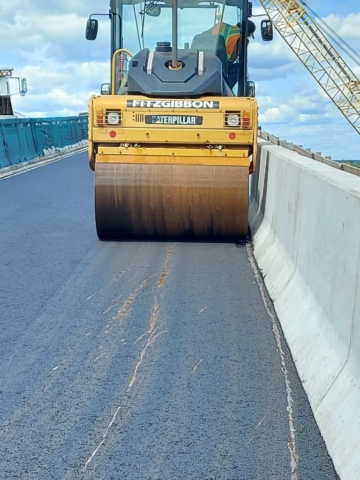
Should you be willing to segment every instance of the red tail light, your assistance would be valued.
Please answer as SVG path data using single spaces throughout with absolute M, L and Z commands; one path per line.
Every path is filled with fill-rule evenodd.
M 97 110 L 96 113 L 96 117 L 95 115 L 96 121 L 96 125 L 100 126 L 104 125 L 104 117 L 105 119 L 104 111 L 102 110 Z
M 243 112 L 242 114 L 241 121 L 242 119 L 241 124 L 242 128 L 250 128 L 251 126 L 251 121 L 250 114 L 246 112 Z

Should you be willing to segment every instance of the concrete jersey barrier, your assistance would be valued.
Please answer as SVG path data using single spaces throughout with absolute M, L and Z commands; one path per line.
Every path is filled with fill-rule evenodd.
M 18 118 L 0 119 L 0 167 L 7 167 L 42 157 L 50 153 L 60 152 L 66 147 L 77 144 L 82 141 L 87 139 L 88 135 L 88 120 L 87 116 L 78 116 L 74 117 L 38 118 L 31 119 L 25 118 Z
M 251 178 L 250 193 L 250 227 L 252 232 L 255 257 L 264 276 L 265 284 L 272 299 L 316 419 L 336 469 L 342 480 L 353 480 L 360 477 L 360 232 L 360 178 L 266 141 L 260 140 L 259 157 L 259 168 Z

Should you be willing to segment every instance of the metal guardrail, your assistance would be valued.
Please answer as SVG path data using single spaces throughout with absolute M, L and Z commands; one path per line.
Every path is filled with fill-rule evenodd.
M 320 152 L 315 153 L 308 149 L 304 149 L 301 145 L 299 146 L 285 140 L 280 140 L 279 138 L 261 130 L 259 130 L 258 135 L 259 137 L 272 143 L 273 144 L 283 147 L 296 152 L 303 156 L 305 156 L 312 159 L 328 165 L 332 167 L 355 175 L 360 176 L 360 168 L 354 167 L 354 166 L 332 160 L 331 157 L 325 156 L 327 157 L 322 156 Z
M 88 138 L 88 116 L 77 116 L 75 117 L 33 118 L 34 119 L 22 118 L 13 118 L 0 120 L 0 168 L 17 164 L 41 157 L 52 152 L 56 153 L 59 149 L 76 144 Z

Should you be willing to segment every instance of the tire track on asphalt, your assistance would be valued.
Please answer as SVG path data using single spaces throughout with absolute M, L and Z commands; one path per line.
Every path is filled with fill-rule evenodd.
M 156 294 L 148 325 L 148 329 L 134 342 L 134 345 L 141 340 L 146 338 L 145 344 L 140 353 L 139 358 L 135 366 L 126 391 L 126 394 L 128 394 L 136 382 L 139 369 L 143 363 L 146 353 L 149 348 L 159 337 L 167 332 L 167 330 L 159 330 L 163 324 L 158 325 L 158 323 L 160 312 L 160 308 Z M 153 275 L 142 282 L 137 288 L 125 301 L 119 309 L 117 313 L 112 320 L 120 320 L 120 325 L 122 320 L 127 317 L 132 309 L 133 304 L 136 299 L 147 283 L 149 279 L 155 276 Z M 82 470 L 85 471 L 96 455 L 101 447 L 105 444 L 108 434 L 122 409 L 120 404 L 116 409 L 108 425 L 105 430 L 101 440 L 85 462 Z M 173 244 L 168 247 L 168 248 L 162 272 L 157 282 L 157 286 L 159 290 L 163 288 L 165 281 L 169 274 L 169 263 L 173 254 Z

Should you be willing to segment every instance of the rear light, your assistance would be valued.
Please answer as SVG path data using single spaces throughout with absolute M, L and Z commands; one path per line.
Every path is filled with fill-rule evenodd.
M 108 112 L 107 115 L 107 123 L 112 124 L 118 124 L 120 121 L 120 116 L 118 112 Z
M 117 110 L 113 109 L 115 110 L 106 110 L 106 124 L 109 124 L 114 126 L 117 125 L 121 125 L 122 123 L 122 112 L 121 110 Z
M 240 123 L 240 115 L 236 113 L 229 113 L 226 120 L 228 126 L 235 127 L 239 125 Z
M 239 128 L 241 115 L 241 112 L 237 111 L 225 111 L 224 118 L 224 127 L 231 128 Z
M 105 126 L 109 126 L 111 125 L 113 127 L 118 126 L 122 124 L 122 111 L 120 110 L 106 110 L 100 109 L 95 111 L 95 125 L 101 127 Z
M 96 110 L 96 116 L 95 114 L 96 120 L 96 125 L 101 126 L 105 125 L 104 124 L 104 111 L 102 110 Z
M 242 128 L 250 128 L 251 126 L 251 122 L 250 113 L 246 112 L 245 112 L 242 114 L 241 123 Z
M 234 129 L 251 129 L 251 117 L 250 112 L 232 111 L 226 111 L 224 117 L 224 127 Z
M 12 76 L 12 70 L 0 70 L 0 76 Z

